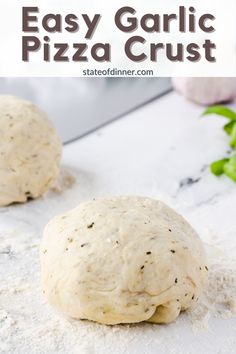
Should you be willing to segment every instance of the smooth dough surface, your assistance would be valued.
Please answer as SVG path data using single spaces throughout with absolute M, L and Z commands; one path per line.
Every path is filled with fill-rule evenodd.
M 145 321 L 160 323 L 167 323 L 175 320 L 181 311 L 190 307 L 196 303 L 204 285 L 207 271 L 205 253 L 201 242 L 197 234 L 185 220 L 173 210 L 160 201 L 142 197 L 114 197 L 83 203 L 64 215 L 56 217 L 46 226 L 40 249 L 43 290 L 50 304 L 73 318 L 93 320 L 105 324 L 131 323 Z
M 32 103 L 16 97 L 2 95 L 0 98 L 0 206 L 4 206 L 16 202 L 24 202 L 31 198 L 37 198 L 47 191 L 59 174 L 59 164 L 61 156 L 61 143 L 52 125 L 45 114 Z

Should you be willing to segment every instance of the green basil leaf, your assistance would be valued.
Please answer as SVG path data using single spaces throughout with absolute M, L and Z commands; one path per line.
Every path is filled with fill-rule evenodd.
M 235 123 L 232 129 L 231 136 L 230 146 L 234 148 L 236 148 L 236 123 Z
M 211 106 L 206 109 L 203 113 L 202 116 L 211 115 L 209 114 L 214 114 L 222 116 L 227 118 L 231 120 L 235 120 L 236 122 L 236 113 L 227 107 L 226 107 L 222 105 L 214 105 L 216 106 Z
M 229 160 L 229 161 L 224 164 L 224 173 L 231 179 L 235 182 L 236 182 L 236 155 L 233 155 Z
M 231 121 L 228 123 L 224 125 L 224 129 L 227 134 L 230 135 L 232 134 L 233 128 L 236 123 L 236 122 L 232 120 L 233 121 Z
M 228 161 L 229 163 L 229 159 L 228 158 L 224 158 L 226 159 L 222 159 L 214 162 L 210 165 L 211 172 L 215 175 L 218 176 L 224 173 L 224 166 Z

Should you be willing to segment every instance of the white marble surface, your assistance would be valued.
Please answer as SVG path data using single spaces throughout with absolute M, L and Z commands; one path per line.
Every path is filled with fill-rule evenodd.
M 209 328 L 195 332 L 192 328 L 189 320 L 184 314 L 174 323 L 168 326 L 141 325 L 134 328 L 122 327 L 116 330 L 77 321 L 68 322 L 53 312 L 41 297 L 39 289 L 39 271 L 38 246 L 44 225 L 53 216 L 75 206 L 82 201 L 90 198 L 112 194 L 134 194 L 160 198 L 175 208 L 187 218 L 198 231 L 204 242 L 209 242 L 208 235 L 214 235 L 213 240 L 217 245 L 221 245 L 229 255 L 236 258 L 236 184 L 225 177 L 217 178 L 210 174 L 208 166 L 213 160 L 224 156 L 227 151 L 228 138 L 221 129 L 224 120 L 214 117 L 200 118 L 202 108 L 189 103 L 175 93 L 170 93 L 121 119 L 78 141 L 64 147 L 63 162 L 64 168 L 71 170 L 77 180 L 75 185 L 61 193 L 50 192 L 41 199 L 22 205 L 11 206 L 0 210 L 0 353 L 100 353 L 105 354 L 110 352 L 135 354 L 170 353 L 235 353 L 236 341 L 236 319 L 209 318 Z M 76 335 L 77 330 L 84 333 L 83 347 Z

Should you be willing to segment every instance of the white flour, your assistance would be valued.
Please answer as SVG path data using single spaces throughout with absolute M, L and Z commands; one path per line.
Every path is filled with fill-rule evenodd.
M 68 169 L 69 168 L 62 167 L 60 173 L 59 177 L 52 188 L 51 188 L 53 192 L 61 193 L 65 191 L 66 189 L 71 188 L 72 188 L 75 183 L 76 183 L 76 179 L 74 175 L 73 177 L 73 172 Z
M 193 323 L 194 328 L 201 327 L 208 327 L 208 321 L 211 316 L 219 316 L 223 318 L 228 318 L 236 314 L 236 259 L 234 260 L 227 259 L 223 257 L 210 259 L 208 279 L 207 285 L 205 290 L 199 301 L 198 305 L 192 310 L 188 311 L 188 315 Z

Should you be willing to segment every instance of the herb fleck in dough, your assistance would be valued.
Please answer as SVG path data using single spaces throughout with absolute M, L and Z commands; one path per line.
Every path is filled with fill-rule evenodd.
M 175 320 L 180 312 L 194 305 L 197 301 L 203 289 L 207 272 L 206 258 L 202 244 L 197 234 L 185 220 L 173 210 L 160 201 L 142 197 L 113 197 L 115 198 L 100 199 L 84 203 L 66 214 L 55 218 L 46 226 L 40 249 L 42 273 L 42 286 L 49 303 L 57 308 L 67 315 L 79 319 L 87 319 L 105 324 L 132 323 L 146 321 L 157 323 L 167 323 Z
M 49 121 L 44 113 L 31 103 L 16 97 L 0 95 L 0 206 L 4 206 L 16 202 L 24 202 L 31 198 L 36 198 L 40 196 L 49 189 L 59 174 L 59 164 L 61 156 L 61 143 L 52 125 Z

